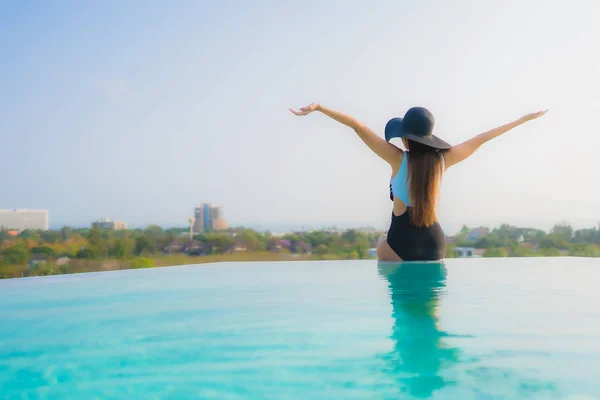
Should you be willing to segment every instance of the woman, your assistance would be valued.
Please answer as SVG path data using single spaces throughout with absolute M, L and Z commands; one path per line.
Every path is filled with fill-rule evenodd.
M 435 208 L 438 197 L 440 180 L 446 169 L 465 160 L 486 142 L 526 122 L 537 118 L 545 114 L 547 110 L 529 114 L 509 123 L 480 134 L 458 145 L 453 146 L 433 135 L 434 119 L 430 111 L 422 107 L 414 107 L 408 110 L 403 118 L 392 118 L 385 126 L 385 139 L 381 138 L 366 126 L 352 117 L 314 103 L 297 111 L 290 109 L 295 115 L 302 116 L 318 111 L 353 129 L 368 147 L 391 166 L 392 176 L 390 183 L 390 195 L 393 201 L 393 209 L 390 226 L 387 234 L 379 237 L 377 251 L 378 259 L 382 261 L 434 261 L 443 259 L 446 254 L 446 237 L 437 219 Z M 396 137 L 400 137 L 407 151 L 402 150 L 388 141 Z

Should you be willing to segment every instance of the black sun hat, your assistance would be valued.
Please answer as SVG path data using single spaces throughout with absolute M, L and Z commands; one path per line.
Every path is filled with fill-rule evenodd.
M 433 115 L 430 111 L 423 107 L 411 107 L 405 114 L 403 118 L 397 117 L 388 121 L 385 128 L 385 137 L 386 141 L 390 141 L 391 139 L 396 137 L 409 139 L 431 147 L 440 150 L 450 149 L 452 146 L 448 143 L 434 135 L 432 133 L 435 122 Z

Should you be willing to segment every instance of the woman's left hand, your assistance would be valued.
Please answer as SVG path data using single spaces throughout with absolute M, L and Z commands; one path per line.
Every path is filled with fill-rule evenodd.
M 318 110 L 320 104 L 314 103 L 311 104 L 305 107 L 300 108 L 300 110 L 296 111 L 290 108 L 289 110 L 293 113 L 298 116 L 304 116 L 309 114 L 314 111 Z
M 543 111 L 540 111 L 528 114 L 520 118 L 521 121 L 525 122 L 533 120 L 538 118 L 544 115 L 548 111 L 547 109 Z

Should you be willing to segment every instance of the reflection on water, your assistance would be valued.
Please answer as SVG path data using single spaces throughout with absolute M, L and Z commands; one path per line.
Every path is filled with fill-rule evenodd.
M 390 372 L 401 386 L 401 390 L 417 397 L 428 397 L 435 391 L 442 388 L 449 383 L 441 375 L 443 368 L 458 361 L 458 350 L 448 347 L 444 342 L 445 333 L 440 330 L 438 322 L 438 306 L 445 293 L 447 270 L 443 263 L 381 263 L 377 264 L 380 276 L 388 282 L 394 323 L 391 337 L 394 342 L 394 348 L 386 357 L 390 364 Z

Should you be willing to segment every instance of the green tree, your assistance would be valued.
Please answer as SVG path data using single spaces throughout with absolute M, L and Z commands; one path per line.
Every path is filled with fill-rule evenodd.
M 313 253 L 316 255 L 326 255 L 329 251 L 328 247 L 324 244 L 321 244 L 314 248 Z
M 36 247 L 31 248 L 31 254 L 35 254 L 44 255 L 50 257 L 50 256 L 54 256 L 54 250 L 51 248 L 47 246 L 40 246 Z
M 448 244 L 446 250 L 446 254 L 445 258 L 456 258 L 457 256 L 454 250 L 455 246 L 452 244 Z
M 177 238 L 167 234 L 164 234 L 159 236 L 149 238 L 153 243 L 153 245 L 154 249 L 158 249 L 163 250 Z
M 540 247 L 543 248 L 552 248 L 555 246 L 555 242 L 553 237 L 549 235 L 545 235 L 547 236 L 542 237 L 540 241 Z
M 501 247 L 504 243 L 505 242 L 496 235 L 498 234 L 492 234 L 480 237 L 475 240 L 473 247 L 478 248 Z
M 117 239 L 112 243 L 111 253 L 113 256 L 119 259 L 124 259 L 125 257 L 125 248 L 121 239 Z
M 211 243 L 218 253 L 223 253 L 231 251 L 234 244 L 234 238 L 228 235 L 222 234 L 214 234 L 211 238 Z
M 134 243 L 131 239 L 127 238 L 120 238 L 114 240 L 111 247 L 111 253 L 115 258 L 120 259 L 125 259 L 129 258 L 132 254 L 134 249 Z
M 600 256 L 600 250 L 597 245 L 589 244 L 579 244 L 577 245 L 573 245 L 569 251 L 569 256 L 582 257 L 596 257 Z
M 139 256 L 140 255 L 144 253 L 154 253 L 154 247 L 152 242 L 145 236 L 139 236 L 135 238 L 135 240 L 134 253 Z
M 36 231 L 28 229 L 24 229 L 26 230 L 21 231 L 18 236 L 21 238 L 26 239 L 34 239 L 39 237 L 38 233 Z
M 187 228 L 170 228 L 165 230 L 165 234 L 169 235 L 173 237 L 179 237 L 181 233 L 188 233 L 189 231 L 189 227 L 185 227 Z
M 459 233 L 454 236 L 454 244 L 458 247 L 471 247 L 471 243 L 467 240 L 467 236 L 471 229 L 467 226 L 463 225 Z
M 199 233 L 194 236 L 193 239 L 199 241 L 204 244 L 208 242 L 209 238 L 209 234 L 202 232 L 204 233 Z
M 346 258 L 353 260 L 359 259 L 359 254 L 355 251 L 351 251 L 348 255 L 348 257 Z
M 535 246 L 539 246 L 540 244 L 541 239 L 547 235 L 544 231 L 538 229 L 528 228 L 522 228 L 520 231 L 524 241 L 532 244 Z
M 162 235 L 164 232 L 163 230 L 160 226 L 152 224 L 145 228 L 144 234 L 151 237 L 156 236 Z
M 98 223 L 94 223 L 87 236 L 89 241 L 90 245 L 94 246 L 101 247 L 104 241 L 101 230 L 99 227 Z
M 355 229 L 348 229 L 342 233 L 342 240 L 347 243 L 352 245 L 353 244 L 358 240 L 359 234 Z
M 98 252 L 93 249 L 94 248 L 87 247 L 79 250 L 76 255 L 77 258 L 84 259 L 92 260 L 98 258 Z
M 562 224 L 555 224 L 550 233 L 554 236 L 562 238 L 567 241 L 571 240 L 571 239 L 573 235 L 573 229 L 569 224 L 565 223 L 560 223 Z
M 366 235 L 359 235 L 356 239 L 355 243 L 356 243 L 353 247 L 352 245 L 353 250 L 358 254 L 358 258 L 360 259 L 364 259 L 367 255 L 367 253 L 370 247 L 370 245 Z
M 573 230 L 571 226 L 563 223 L 554 225 L 549 234 L 543 237 L 540 241 L 540 247 L 548 249 L 551 248 L 556 248 L 565 250 L 569 248 L 569 242 L 571 239 L 573 234 Z
M 533 254 L 533 250 L 520 244 L 515 244 L 509 248 L 508 256 L 511 257 L 525 257 L 530 256 Z
M 597 228 L 593 227 L 595 228 L 576 230 L 574 233 L 572 240 L 573 243 L 583 243 L 592 244 L 600 242 L 599 232 Z
M 505 249 L 500 247 L 490 247 L 485 250 L 483 254 L 483 257 L 507 257 L 507 253 Z
M 40 237 L 42 238 L 44 242 L 49 243 L 54 243 L 58 242 L 62 239 L 62 235 L 60 231 L 53 231 L 47 230 L 49 231 L 43 231 L 40 233 Z
M 550 248 L 559 249 L 568 249 L 569 245 L 568 240 L 565 235 L 561 234 L 551 234 L 543 237 L 540 241 L 540 247 L 546 249 L 552 249 Z
M 312 231 L 305 235 L 305 240 L 310 243 L 311 247 L 316 249 L 318 246 L 323 245 L 328 246 L 332 243 L 334 239 L 332 234 L 328 232 L 324 231 Z
M 61 230 L 62 239 L 65 241 L 69 239 L 73 236 L 73 230 L 69 227 L 64 226 Z
M 261 242 L 259 238 L 256 233 L 250 230 L 244 230 L 237 233 L 235 239 L 236 244 L 244 247 L 251 251 L 258 250 L 261 246 Z
M 29 259 L 29 251 L 24 243 L 19 243 L 3 250 L 1 253 L 5 262 L 8 264 L 16 264 L 20 265 L 22 264 L 26 264 Z
M 11 237 L 8 232 L 4 227 L 0 227 L 0 244 L 5 240 L 7 240 L 11 238 Z

